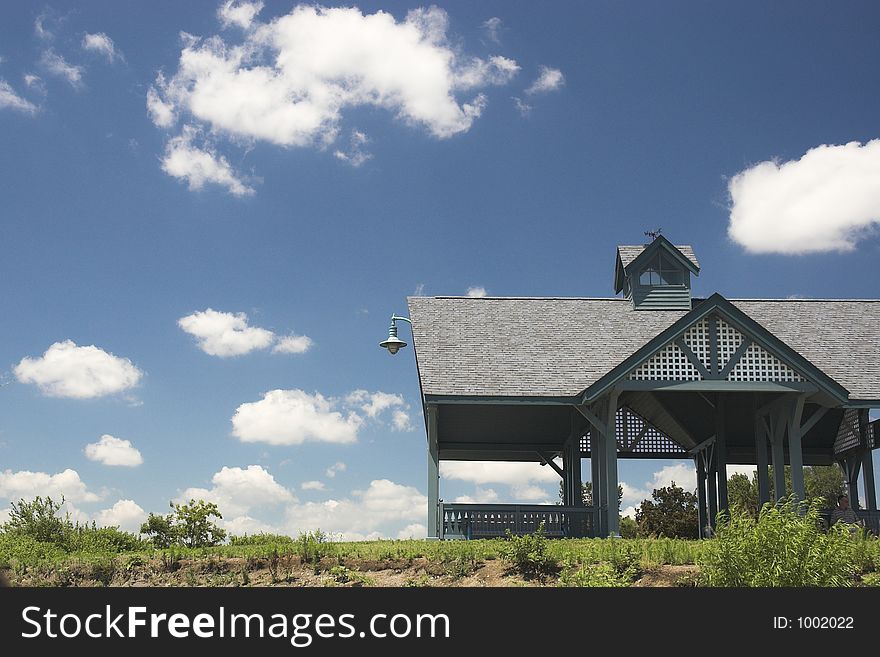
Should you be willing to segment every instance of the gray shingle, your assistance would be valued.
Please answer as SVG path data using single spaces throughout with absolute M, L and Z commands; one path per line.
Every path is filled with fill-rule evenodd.
M 617 249 L 621 259 L 622 266 L 625 268 L 643 252 L 647 245 L 619 245 Z M 689 260 L 699 269 L 700 266 L 692 246 L 688 245 L 676 245 L 676 248 Z
M 430 395 L 524 396 L 572 396 L 578 394 L 686 313 L 673 310 L 633 311 L 630 302 L 623 299 L 410 297 L 408 301 L 423 393 Z M 731 302 L 850 391 L 852 399 L 880 399 L 880 301 L 822 300 L 735 300 Z

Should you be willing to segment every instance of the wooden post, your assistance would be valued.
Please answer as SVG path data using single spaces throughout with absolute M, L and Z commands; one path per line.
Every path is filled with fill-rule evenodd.
M 427 427 L 428 453 L 427 480 L 427 494 L 428 500 L 427 539 L 441 539 L 439 511 L 439 454 L 438 441 L 439 409 L 438 405 L 427 405 L 428 418 Z
M 806 500 L 803 466 L 803 460 L 801 438 L 801 423 L 805 399 L 803 395 L 799 395 L 791 401 L 786 420 L 788 427 L 789 462 L 791 467 L 792 492 L 799 502 Z
M 572 506 L 583 507 L 582 481 L 581 468 L 580 436 L 574 434 L 569 442 L 571 473 L 572 495 Z
M 590 459 L 591 464 L 592 504 L 596 512 L 595 516 L 596 526 L 594 529 L 594 536 L 599 537 L 604 536 L 604 523 L 602 509 L 602 492 L 604 485 L 602 475 L 602 469 L 601 465 L 604 460 L 600 446 L 603 441 L 599 431 L 594 427 L 590 431 L 591 449 Z
M 716 460 L 716 468 L 718 475 L 718 506 L 720 511 L 729 515 L 729 507 L 727 477 L 727 472 L 726 468 L 727 464 L 725 416 L 725 407 L 726 397 L 724 393 L 718 393 L 716 400 L 715 419 L 716 417 L 716 444 L 715 448 Z
M 698 513 L 698 536 L 705 539 L 705 529 L 708 523 L 706 504 L 706 493 L 705 489 L 706 479 L 706 474 L 704 465 L 702 452 L 698 452 L 695 457 L 697 481 Z
M 712 530 L 716 528 L 718 508 L 717 485 L 717 470 L 715 462 L 715 445 L 713 444 L 706 449 L 712 450 L 708 452 L 707 485 L 709 524 Z
M 770 501 L 769 484 L 769 471 L 768 473 L 769 462 L 767 450 L 767 432 L 763 417 L 757 415 L 757 397 L 755 395 L 754 408 L 756 459 L 757 474 L 759 494 L 758 511 L 762 508 L 764 504 Z
M 862 467 L 865 495 L 865 502 L 867 510 L 877 511 L 877 501 L 875 489 L 875 483 L 872 453 L 872 446 L 868 443 L 869 417 L 869 413 L 868 409 L 861 409 L 859 412 L 859 426 L 861 442 L 863 446 L 862 457 Z M 875 435 L 874 439 L 875 441 L 879 438 Z
M 613 537 L 619 537 L 618 475 L 617 459 L 616 424 L 617 405 L 619 393 L 615 390 L 608 395 L 605 423 L 606 428 L 605 463 L 605 489 L 607 509 L 607 518 L 606 525 L 607 535 Z
M 785 430 L 785 425 L 784 414 L 774 411 L 771 415 L 771 429 L 772 455 L 774 490 L 774 502 L 786 496 L 786 488 L 784 476 L 784 450 L 783 441 Z

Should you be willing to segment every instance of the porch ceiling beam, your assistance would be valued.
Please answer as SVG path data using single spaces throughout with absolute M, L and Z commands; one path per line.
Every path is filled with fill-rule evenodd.
M 563 469 L 558 466 L 553 460 L 553 456 L 544 453 L 539 451 L 540 452 L 536 452 L 542 460 L 541 464 L 542 466 L 547 465 L 551 466 L 557 473 L 561 478 L 565 479 L 565 475 Z
M 715 443 L 716 436 L 714 434 L 708 438 L 697 445 L 693 448 L 687 451 L 691 454 L 696 454 L 702 451 L 706 448 Z
M 587 419 L 593 428 L 600 432 L 603 436 L 607 435 L 605 424 L 600 419 L 590 408 L 585 405 L 578 404 L 573 407 L 586 419 Z
M 819 407 L 801 426 L 801 435 L 804 436 L 813 428 L 818 421 L 822 419 L 829 409 L 826 407 Z
M 694 436 L 681 424 L 676 416 L 660 398 L 655 394 L 649 393 L 653 400 L 666 414 L 676 430 L 678 432 L 684 435 L 692 443 L 696 443 Z M 647 421 L 650 418 L 643 418 Z
M 682 336 L 675 340 L 675 343 L 688 359 L 692 365 L 696 368 L 704 379 L 709 379 L 713 377 L 708 370 L 690 348 L 684 340 Z
M 439 450 L 458 451 L 499 451 L 524 452 L 550 454 L 555 458 L 562 450 L 561 445 L 549 443 L 537 443 L 493 442 L 489 441 L 483 442 L 455 442 L 439 441 Z

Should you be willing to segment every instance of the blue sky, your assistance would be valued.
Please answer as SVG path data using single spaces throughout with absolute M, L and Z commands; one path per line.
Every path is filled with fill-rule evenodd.
M 64 492 L 76 517 L 134 527 L 146 511 L 165 512 L 169 500 L 195 494 L 217 500 L 232 531 L 325 529 L 351 537 L 424 534 L 425 442 L 412 350 L 391 359 L 378 346 L 392 312 L 404 313 L 407 294 L 464 294 L 477 288 L 496 296 L 611 296 L 615 244 L 641 242 L 645 230 L 659 227 L 674 242 L 693 244 L 703 266 L 694 292 L 739 297 L 877 297 L 880 202 L 880 103 L 876 2 L 821 3 L 451 2 L 432 8 L 393 2 L 322 11 L 289 3 L 12 3 L 0 8 L 0 183 L 2 242 L 0 289 L 8 310 L 3 323 L 0 434 L 0 510 L 19 497 Z M 557 486 L 546 470 L 509 469 L 441 481 L 444 499 L 553 500 Z M 686 474 L 669 462 L 625 462 L 620 467 L 630 505 L 655 484 Z

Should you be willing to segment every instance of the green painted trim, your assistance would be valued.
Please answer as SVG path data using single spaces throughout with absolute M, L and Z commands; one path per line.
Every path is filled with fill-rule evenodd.
M 648 259 L 650 255 L 662 248 L 689 270 L 696 275 L 699 275 L 700 268 L 692 262 L 673 244 L 664 236 L 660 235 L 648 245 L 645 248 L 624 270 L 638 270 L 639 266 L 643 261 Z
M 425 395 L 426 404 L 472 404 L 505 405 L 574 405 L 580 402 L 580 397 L 528 397 L 461 395 Z
M 581 403 L 592 402 L 618 383 L 632 370 L 657 351 L 680 335 L 688 328 L 713 312 L 719 312 L 727 322 L 751 338 L 754 342 L 771 353 L 776 353 L 817 384 L 819 388 L 844 404 L 848 401 L 849 394 L 846 389 L 737 308 L 718 293 L 715 293 L 671 325 L 581 393 Z M 746 390 L 761 391 L 758 387 L 746 388 Z M 753 386 L 757 383 L 745 382 L 726 382 L 730 383 L 746 383 Z
M 699 381 L 670 381 L 666 380 L 650 381 L 639 380 L 619 382 L 614 388 L 624 391 L 658 391 L 739 392 L 818 392 L 818 386 L 808 382 L 749 382 L 718 380 L 710 379 Z

